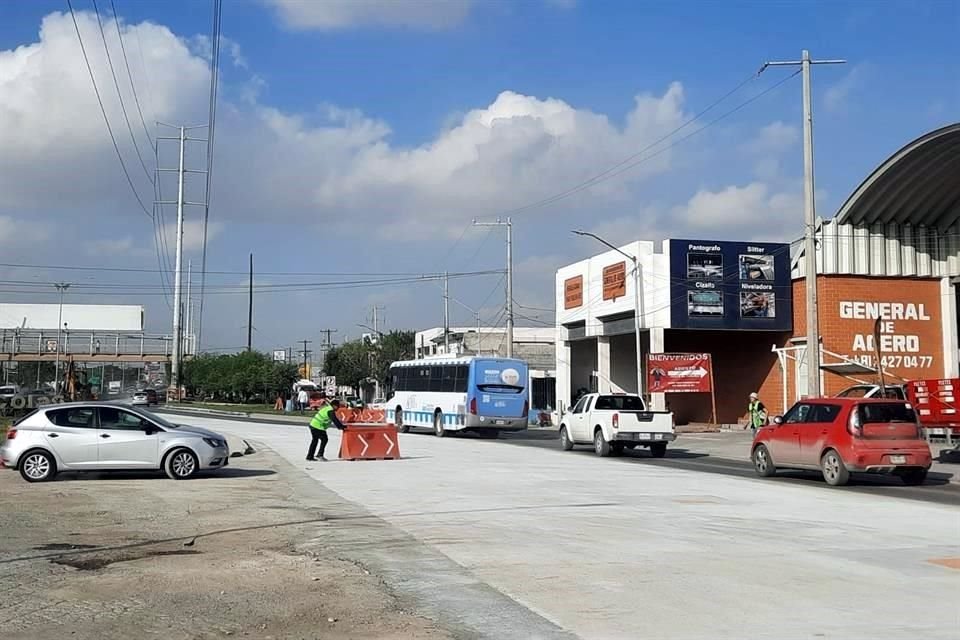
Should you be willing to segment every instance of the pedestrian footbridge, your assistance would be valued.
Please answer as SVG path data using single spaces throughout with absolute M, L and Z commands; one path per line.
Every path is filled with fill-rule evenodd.
M 154 334 L 141 332 L 67 331 L 19 329 L 4 329 L 0 334 L 0 361 L 32 362 L 71 359 L 77 362 L 168 362 L 172 360 L 174 342 L 171 334 Z M 182 352 L 184 358 L 190 358 L 195 352 L 195 338 L 185 337 Z

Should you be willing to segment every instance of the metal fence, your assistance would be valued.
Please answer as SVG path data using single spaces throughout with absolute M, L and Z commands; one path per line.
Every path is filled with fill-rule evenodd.
M 20 355 L 42 356 L 47 355 L 54 356 L 59 352 L 63 356 L 160 356 L 171 357 L 173 350 L 173 337 L 169 334 L 153 334 L 137 332 L 79 331 L 68 330 L 63 331 L 19 329 L 2 329 L 0 333 L 0 353 L 13 357 Z M 195 336 L 184 336 L 183 355 L 190 356 L 195 354 Z

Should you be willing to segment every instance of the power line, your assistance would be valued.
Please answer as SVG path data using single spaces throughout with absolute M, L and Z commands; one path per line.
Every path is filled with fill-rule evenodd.
M 62 265 L 48 265 L 25 263 L 0 263 L 0 267 L 29 269 L 34 270 L 60 270 L 106 272 L 135 273 L 147 273 L 154 274 L 161 270 L 127 267 L 113 267 Z M 265 276 L 356 276 L 364 277 L 381 276 L 417 276 L 424 277 L 429 276 L 442 277 L 443 272 L 400 272 L 396 271 L 382 272 L 297 272 L 275 271 L 260 271 L 258 275 Z M 465 272 L 451 272 L 451 276 L 464 275 L 481 275 L 503 273 L 502 269 L 494 269 Z M 248 270 L 223 270 L 207 272 L 212 275 L 248 275 Z
M 145 134 L 152 147 L 154 142 L 147 128 L 141 107 L 137 91 L 132 75 L 128 59 L 126 52 L 122 33 L 120 28 L 118 14 L 113 0 L 110 0 L 113 15 L 116 26 L 125 65 L 138 113 Z
M 120 103 L 122 113 L 137 156 L 145 174 L 148 180 L 152 183 L 154 179 L 144 160 L 131 125 L 122 94 L 112 61 L 112 57 L 110 53 L 103 26 L 96 0 L 92 0 L 108 63 Z
M 212 189 L 217 97 L 218 85 L 222 11 L 222 0 L 213 0 L 213 13 L 210 92 L 208 109 L 207 164 L 205 201 L 202 236 L 201 277 L 201 283 L 198 324 L 198 345 L 202 338 L 204 297 L 206 284 L 208 235 L 208 229 L 210 205 L 212 198 Z
M 128 184 L 142 210 L 148 217 L 153 218 L 153 214 L 148 210 L 136 189 L 122 156 L 115 136 L 110 125 L 100 93 L 98 89 L 89 59 L 87 55 L 71 0 L 66 0 L 74 24 L 81 50 L 103 117 L 115 151 Z

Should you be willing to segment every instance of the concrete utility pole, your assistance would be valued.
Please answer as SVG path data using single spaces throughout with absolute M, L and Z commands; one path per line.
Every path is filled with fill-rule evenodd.
M 804 239 L 806 292 L 807 356 L 808 377 L 807 392 L 808 397 L 817 397 L 821 396 L 820 377 L 820 345 L 818 315 L 816 244 L 816 224 L 813 144 L 813 124 L 811 78 L 811 66 L 817 64 L 844 64 L 846 60 L 811 60 L 809 50 L 803 50 L 800 61 L 778 61 L 765 63 L 759 73 L 772 66 L 800 66 L 802 74 L 803 123 L 804 145 L 804 210 L 805 228 Z
M 505 221 L 498 218 L 495 222 L 489 223 L 484 223 L 473 221 L 474 226 L 502 226 L 506 227 L 506 244 L 507 256 L 506 279 L 506 309 L 507 323 L 506 327 L 507 349 L 507 358 L 513 358 L 514 334 L 513 286 L 513 265 L 512 242 L 512 219 L 508 216 Z
M 444 272 L 444 307 L 443 311 L 444 323 L 444 340 L 445 354 L 449 355 L 449 282 L 448 273 Z
M 62 315 L 64 294 L 71 285 L 70 283 L 62 282 L 53 284 L 58 291 L 60 300 L 59 302 L 58 321 L 58 335 L 55 362 L 55 369 L 54 390 L 56 394 L 59 390 L 59 377 L 60 355 L 62 339 L 62 330 L 63 322 Z M 41 362 L 38 360 L 38 382 L 40 377 L 39 373 Z
M 188 354 L 192 353 L 191 345 L 192 331 L 192 260 L 188 260 L 187 289 L 186 315 L 185 320 L 185 326 L 184 351 Z
M 641 346 L 641 326 L 643 315 L 642 275 L 640 263 L 637 256 L 630 255 L 595 234 L 589 232 L 574 230 L 575 235 L 591 237 L 630 260 L 633 266 L 632 273 L 634 280 L 634 307 L 635 321 L 634 325 L 636 358 L 636 374 L 637 394 L 645 397 L 645 393 Z
M 181 126 L 179 130 L 179 159 L 176 234 L 174 300 L 173 341 L 175 345 L 171 370 L 172 383 L 176 391 L 176 396 L 178 403 L 180 398 L 180 372 L 182 353 L 182 341 L 180 315 L 182 311 L 181 304 L 181 282 L 184 198 L 184 170 L 185 128 Z
M 253 255 L 251 252 L 249 259 L 249 285 L 248 308 L 248 325 L 247 348 L 248 352 L 252 351 L 253 313 Z
M 185 199 L 185 176 L 191 173 L 206 174 L 206 170 L 192 170 L 185 167 L 185 148 L 187 142 L 206 142 L 206 139 L 187 137 L 187 131 L 205 127 L 205 125 L 191 127 L 158 123 L 163 126 L 174 129 L 179 133 L 176 137 L 156 137 L 157 145 L 161 141 L 178 141 L 178 167 L 174 169 L 157 168 L 158 174 L 164 172 L 176 172 L 178 177 L 178 193 L 176 201 L 157 201 L 157 206 L 176 205 L 177 209 L 175 264 L 174 274 L 173 331 L 170 386 L 174 388 L 176 402 L 180 402 L 181 372 L 183 353 L 183 330 L 182 275 L 184 208 L 188 206 L 206 206 L 203 202 L 190 202 Z M 156 153 L 159 159 L 159 146 Z

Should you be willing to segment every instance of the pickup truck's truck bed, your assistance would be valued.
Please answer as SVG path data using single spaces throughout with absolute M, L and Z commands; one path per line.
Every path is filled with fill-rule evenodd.
M 656 458 L 666 454 L 667 443 L 675 440 L 674 421 L 672 412 L 648 411 L 642 398 L 633 394 L 586 394 L 572 408 L 561 416 L 560 433 L 562 447 L 568 451 L 578 444 L 592 444 L 597 454 L 603 456 L 620 453 L 625 448 L 648 447 Z

